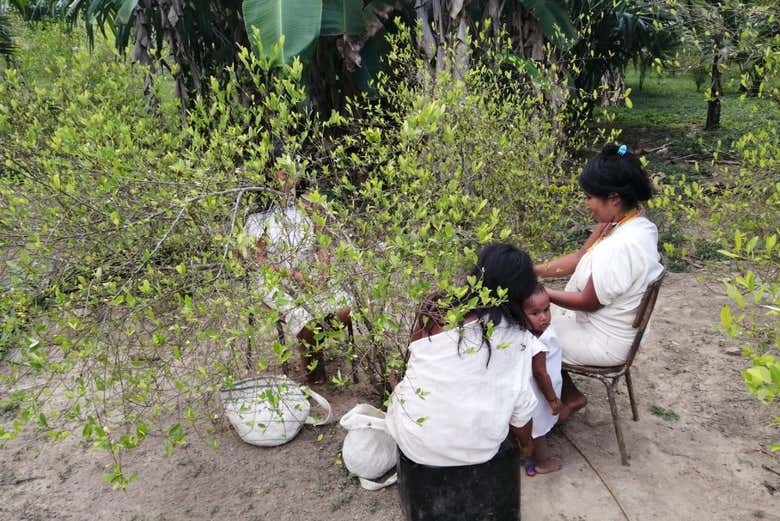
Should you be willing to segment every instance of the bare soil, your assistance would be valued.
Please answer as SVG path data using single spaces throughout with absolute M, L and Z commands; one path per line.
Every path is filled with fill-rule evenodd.
M 780 520 L 780 456 L 769 453 L 766 447 L 780 432 L 768 426 L 771 415 L 778 415 L 778 406 L 766 407 L 749 398 L 738 372 L 748 366 L 735 344 L 712 329 L 723 303 L 718 284 L 701 282 L 694 274 L 670 274 L 662 288 L 649 335 L 633 367 L 634 383 L 640 402 L 640 420 L 631 422 L 628 399 L 622 384 L 618 404 L 632 465 L 621 466 L 605 391 L 598 381 L 578 380 L 591 403 L 551 435 L 551 446 L 564 462 L 561 472 L 529 478 L 522 474 L 522 518 L 528 520 L 606 521 L 679 520 Z M 255 520 L 403 520 L 396 487 L 374 492 L 363 491 L 337 462 L 344 431 L 336 424 L 321 428 L 306 427 L 295 440 L 278 448 L 264 449 L 243 444 L 232 431 L 224 431 L 221 449 L 215 450 L 196 437 L 167 459 L 162 440 L 152 439 L 126 459 L 126 466 L 140 475 L 125 493 L 112 490 L 102 477 L 111 462 L 106 454 L 96 453 L 74 436 L 57 445 L 47 443 L 40 433 L 29 432 L 0 448 L 0 520 L 72 520 L 111 519 L 140 521 L 228 519 Z M 359 387 L 345 392 L 324 385 L 319 391 L 330 399 L 336 414 L 343 414 L 358 402 L 368 401 L 366 390 Z M 672 411 L 680 418 L 667 420 L 650 412 L 653 405 Z

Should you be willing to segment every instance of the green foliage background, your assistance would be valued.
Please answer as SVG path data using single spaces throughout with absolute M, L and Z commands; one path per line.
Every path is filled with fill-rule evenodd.
M 300 61 L 275 70 L 273 52 L 258 59 L 245 50 L 238 55 L 250 77 L 237 78 L 229 69 L 227 83 L 212 82 L 210 100 L 197 99 L 183 128 L 163 75 L 154 80 L 157 104 L 150 107 L 144 94 L 144 71 L 120 58 L 98 37 L 93 53 L 83 48 L 79 39 L 56 26 L 20 28 L 25 46 L 15 67 L 4 69 L 0 90 L 1 179 L 2 279 L 4 386 L 14 391 L 5 398 L 1 438 L 9 439 L 31 426 L 58 440 L 76 432 L 113 456 L 116 464 L 108 479 L 120 488 L 134 478 L 121 467 L 121 453 L 138 445 L 152 432 L 164 434 L 170 452 L 197 426 L 217 445 L 210 420 L 219 408 L 214 398 L 218 389 L 243 376 L 278 370 L 292 357 L 291 346 L 276 339 L 276 315 L 260 305 L 264 290 L 252 282 L 263 268 L 254 263 L 243 224 L 259 193 L 282 206 L 291 201 L 270 173 L 277 167 L 309 182 L 310 216 L 321 229 L 316 240 L 332 252 L 327 266 L 314 259 L 306 271 L 327 273 L 330 284 L 354 295 L 355 346 L 345 345 L 342 331 L 323 336 L 321 347 L 332 357 L 352 361 L 381 397 L 390 374 L 399 367 L 417 300 L 436 286 L 457 292 L 458 278 L 481 244 L 507 239 L 539 252 L 564 248 L 578 240 L 585 221 L 570 216 L 577 193 L 569 168 L 569 148 L 580 147 L 567 132 L 566 112 L 552 110 L 543 93 L 555 83 L 540 84 L 499 52 L 487 53 L 464 79 L 429 72 L 413 48 L 410 31 L 400 28 L 392 43 L 391 68 L 376 84 L 384 98 L 357 97 L 344 112 L 323 121 L 307 108 Z M 274 166 L 268 163 L 272 140 L 283 142 L 285 155 Z M 285 276 L 265 270 L 266 284 L 286 285 Z M 347 373 L 333 374 L 334 384 L 348 384 Z M 313 284 L 301 291 L 302 300 L 318 291 Z M 510 82 L 526 89 L 505 89 Z
M 279 46 L 258 57 L 240 50 L 236 67 L 209 81 L 208 96 L 191 99 L 184 124 L 169 74 L 156 75 L 119 57 L 111 44 L 96 34 L 94 50 L 56 24 L 16 27 L 20 49 L 14 62 L 0 69 L 0 243 L 2 250 L 0 289 L 2 384 L 11 391 L 0 401 L 0 439 L 9 439 L 32 427 L 57 441 L 76 433 L 112 455 L 115 464 L 107 479 L 121 488 L 134 478 L 122 466 L 122 455 L 154 433 L 162 434 L 170 453 L 197 428 L 217 447 L 220 441 L 211 421 L 218 412 L 217 390 L 239 378 L 282 369 L 293 355 L 291 340 L 281 342 L 276 333 L 277 316 L 259 303 L 269 285 L 284 288 L 288 279 L 256 264 L 243 224 L 261 196 L 281 206 L 294 202 L 270 173 L 280 168 L 311 187 L 305 196 L 318 229 L 317 242 L 331 251 L 330 263 L 312 260 L 304 271 L 325 274 L 331 285 L 348 291 L 354 297 L 355 344 L 347 344 L 342 332 L 320 332 L 320 348 L 345 370 L 333 373 L 333 384 L 348 385 L 351 367 L 370 383 L 380 402 L 391 374 L 401 367 L 414 309 L 421 296 L 440 286 L 454 295 L 466 291 L 459 277 L 481 244 L 502 239 L 520 244 L 542 259 L 577 246 L 588 230 L 575 178 L 584 157 L 616 136 L 609 114 L 600 128 L 578 115 L 588 114 L 600 93 L 572 96 L 571 75 L 552 60 L 531 66 L 511 52 L 511 41 L 493 33 L 473 34 L 473 61 L 464 75 L 453 66 L 433 70 L 412 43 L 412 31 L 401 26 L 390 35 L 386 66 L 371 92 L 348 100 L 343 111 L 321 118 L 310 106 L 300 60 L 277 69 Z M 724 281 L 724 290 L 735 303 L 721 312 L 722 329 L 742 342 L 754 366 L 743 374 L 751 392 L 767 403 L 775 401 L 780 383 L 778 360 L 778 216 L 780 139 L 772 117 L 722 142 L 698 141 L 707 169 L 692 176 L 671 172 L 651 209 L 680 240 L 664 244 L 667 260 L 683 263 L 703 238 L 737 273 Z M 779 56 L 769 47 L 765 61 L 763 98 L 775 99 Z M 270 154 L 274 140 L 283 143 L 284 156 L 271 165 Z M 312 283 L 299 293 L 304 301 L 319 289 Z M 256 286 L 257 273 L 263 273 L 267 287 Z

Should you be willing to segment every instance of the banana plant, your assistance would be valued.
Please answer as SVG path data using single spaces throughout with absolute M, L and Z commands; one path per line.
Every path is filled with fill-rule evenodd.
M 302 54 L 320 35 L 322 22 L 323 0 L 245 0 L 242 5 L 243 16 L 247 34 L 252 35 L 255 28 L 259 31 L 257 39 L 251 38 L 253 50 L 257 52 L 262 52 L 281 42 L 279 58 L 284 63 L 291 61 L 293 57 Z
M 402 12 L 404 3 L 400 0 L 375 0 L 367 3 L 362 0 L 243 0 L 242 7 L 245 27 L 254 51 L 265 55 L 273 63 L 288 63 L 297 55 L 306 67 L 309 89 L 314 107 L 321 113 L 327 114 L 333 109 L 341 109 L 347 96 L 368 88 L 368 79 L 378 71 L 380 60 L 376 54 L 377 45 L 372 40 L 381 39 L 384 23 L 392 14 Z
M 381 36 L 385 21 L 394 13 L 413 23 L 418 22 L 423 30 L 419 44 L 437 72 L 453 65 L 461 77 L 469 66 L 469 32 L 474 30 L 476 23 L 491 20 L 494 27 L 510 26 L 510 34 L 521 40 L 529 34 L 534 34 L 538 40 L 532 44 L 536 52 L 526 57 L 542 58 L 545 39 L 563 47 L 576 36 L 564 0 L 376 0 L 368 2 L 361 0 L 243 0 L 242 9 L 248 35 L 258 30 L 258 39 L 252 43 L 254 51 L 266 53 L 276 44 L 280 51 L 272 53 L 272 61 L 288 62 L 298 55 L 311 69 L 317 92 L 331 91 L 326 97 L 332 101 L 345 93 L 367 88 L 364 81 L 356 88 L 354 73 L 364 78 L 373 76 L 376 71 L 367 71 L 368 64 L 376 69 L 382 56 L 374 56 L 377 46 L 373 40 Z M 447 49 L 455 49 L 456 59 L 450 63 L 446 58 Z M 340 107 L 336 106 L 321 107 L 327 110 Z M 334 89 L 341 95 L 334 96 Z
M 10 58 L 16 51 L 16 47 L 12 39 L 10 18 L 4 13 L 0 13 L 0 57 Z
M 255 52 L 269 49 L 281 41 L 278 59 L 288 63 L 292 58 L 306 53 L 312 50 L 319 37 L 345 37 L 354 39 L 362 36 L 363 42 L 377 33 L 382 26 L 382 18 L 386 18 L 393 11 L 401 8 L 401 2 L 382 0 L 366 3 L 362 0 L 244 0 L 242 4 L 244 23 L 248 34 L 252 35 L 256 27 L 259 32 L 259 40 L 251 43 Z

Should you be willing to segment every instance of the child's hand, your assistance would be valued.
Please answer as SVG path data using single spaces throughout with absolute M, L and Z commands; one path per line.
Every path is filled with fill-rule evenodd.
M 564 404 L 557 398 L 553 399 L 555 400 L 548 401 L 548 403 L 554 415 L 558 415 L 562 410 L 564 408 Z

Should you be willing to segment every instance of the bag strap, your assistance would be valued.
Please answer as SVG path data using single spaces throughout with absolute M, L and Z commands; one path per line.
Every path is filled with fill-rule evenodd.
M 359 481 L 362 488 L 369 491 L 376 491 L 394 484 L 397 482 L 397 472 L 395 472 L 390 476 L 385 481 L 381 482 L 372 481 L 364 478 L 359 478 Z
M 324 420 L 317 421 L 310 415 L 305 419 L 304 423 L 308 425 L 317 426 L 321 426 L 330 423 L 333 417 L 331 405 L 329 403 L 324 397 L 312 390 L 308 388 L 308 396 L 313 399 L 319 406 L 327 412 L 326 416 Z

